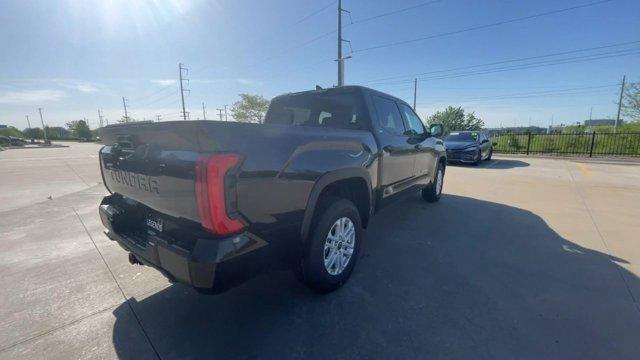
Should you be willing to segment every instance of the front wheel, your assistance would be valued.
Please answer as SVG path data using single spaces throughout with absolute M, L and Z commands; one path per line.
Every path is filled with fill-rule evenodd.
M 472 165 L 477 166 L 482 160 L 482 151 L 479 149 L 473 162 Z
M 360 215 L 354 204 L 349 200 L 338 198 L 330 198 L 324 201 L 325 206 L 319 207 L 324 209 L 318 218 L 311 235 L 306 254 L 303 260 L 303 278 L 305 283 L 314 290 L 323 293 L 330 292 L 340 287 L 348 280 L 355 265 L 358 256 L 363 234 Z
M 491 148 L 490 147 L 489 153 L 486 159 L 487 161 L 491 160 L 492 156 L 493 149 Z
M 443 185 L 444 177 L 444 167 L 442 163 L 439 163 L 438 166 L 434 181 L 422 189 L 421 194 L 423 199 L 428 202 L 436 202 L 440 199 Z

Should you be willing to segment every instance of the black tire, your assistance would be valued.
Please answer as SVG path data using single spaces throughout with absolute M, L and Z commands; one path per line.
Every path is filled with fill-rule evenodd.
M 355 205 L 350 201 L 342 198 L 334 197 L 328 197 L 319 206 L 320 213 L 315 216 L 314 225 L 311 232 L 302 263 L 302 274 L 303 280 L 307 286 L 316 291 L 322 293 L 327 293 L 335 290 L 343 285 L 349 279 L 357 260 L 363 238 L 363 233 L 360 215 Z M 328 235 L 337 221 L 344 217 L 348 218 L 352 223 L 354 228 L 355 238 L 353 252 L 347 263 L 346 267 L 339 273 L 335 275 L 330 274 L 325 265 L 325 243 Z
M 472 165 L 477 166 L 482 160 L 482 151 L 480 150 L 478 150 L 477 158 L 475 160 L 472 164 Z
M 493 148 L 490 148 L 489 153 L 486 159 L 487 161 L 491 160 L 492 156 Z
M 443 182 L 445 173 L 443 164 L 439 162 L 434 179 L 434 182 L 432 182 L 421 190 L 422 199 L 428 202 L 436 202 L 440 199 L 442 191 L 443 186 L 437 187 L 436 184 L 440 171 L 442 173 L 441 181 Z

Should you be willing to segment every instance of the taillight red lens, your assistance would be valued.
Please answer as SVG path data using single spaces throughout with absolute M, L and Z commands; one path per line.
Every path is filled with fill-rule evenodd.
M 200 218 L 202 226 L 209 232 L 219 235 L 227 235 L 236 233 L 242 230 L 244 226 L 239 220 L 230 218 L 227 213 L 225 198 L 225 176 L 229 170 L 235 166 L 240 160 L 240 155 L 228 153 L 226 154 L 218 154 L 203 156 L 199 157 L 196 164 L 196 182 L 195 189 Z

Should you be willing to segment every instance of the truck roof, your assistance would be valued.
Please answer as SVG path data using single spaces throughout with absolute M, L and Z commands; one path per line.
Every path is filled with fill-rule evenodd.
M 394 99 L 403 103 L 406 103 L 406 101 L 389 94 L 367 87 L 359 85 L 346 85 L 346 86 L 326 88 L 322 89 L 318 89 L 296 92 L 287 93 L 274 97 L 274 99 L 285 96 L 292 96 L 305 94 L 322 93 L 332 93 L 349 92 L 353 91 L 363 93 L 367 93 L 381 96 L 390 97 Z

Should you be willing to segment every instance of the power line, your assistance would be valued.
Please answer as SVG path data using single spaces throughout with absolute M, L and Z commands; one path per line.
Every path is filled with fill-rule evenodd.
M 538 59 L 548 57 L 558 56 L 603 49 L 640 43 L 640 40 L 636 41 L 633 41 L 611 44 L 593 47 L 570 50 L 561 52 L 549 53 L 541 55 L 526 57 L 515 58 L 493 62 L 473 65 L 456 67 L 442 70 L 437 70 L 426 72 L 408 74 L 375 79 L 363 82 L 361 83 L 370 83 L 395 79 L 406 78 L 437 73 L 448 72 L 475 68 L 479 67 L 504 64 L 512 62 L 517 62 Z
M 317 35 L 310 39 L 287 48 L 270 57 L 264 58 L 257 62 L 248 66 L 248 67 L 252 67 L 287 55 L 293 51 L 311 44 L 336 33 L 337 33 L 337 30 L 332 30 Z M 354 25 L 358 25 L 362 23 L 397 14 L 442 1 L 443 0 L 432 0 L 401 9 L 383 13 L 369 17 L 350 22 L 350 23 L 343 25 L 343 28 Z M 321 62 L 335 61 L 335 59 L 328 59 Z M 325 7 L 327 8 L 336 3 L 335 1 Z M 198 72 L 202 70 L 201 68 Z
M 447 79 L 479 75 L 526 69 L 544 67 L 572 63 L 584 62 L 617 57 L 639 55 L 640 53 L 640 48 L 636 48 L 634 49 L 630 49 L 596 54 L 586 55 L 568 58 L 543 61 L 525 64 L 520 64 L 502 67 L 486 69 L 460 73 L 419 78 L 420 81 L 431 80 L 436 80 Z M 406 84 L 410 82 L 410 80 L 396 80 L 398 81 L 380 82 L 368 85 L 381 85 L 402 84 Z
M 273 60 L 287 55 L 293 51 L 299 49 L 336 33 L 338 31 L 334 29 L 317 35 L 305 41 L 288 47 L 269 57 L 262 58 L 254 63 L 247 65 L 247 69 Z M 354 25 L 358 25 L 362 23 L 397 14 L 442 1 L 443 0 L 434 0 L 430 1 L 426 1 L 415 5 L 400 9 L 375 15 L 370 17 L 358 19 L 342 26 L 344 28 Z M 327 9 L 337 2 L 333 1 L 314 13 L 311 14 L 293 24 L 294 25 L 305 20 L 310 17 Z M 206 65 L 205 66 L 193 72 L 193 74 L 197 74 L 210 66 Z M 322 61 L 323 62 L 336 61 L 333 58 Z
M 155 99 L 151 96 L 144 98 L 140 98 L 140 102 L 141 106 L 146 106 L 151 103 L 154 103 L 162 99 L 168 98 L 166 97 L 170 95 L 175 95 L 175 94 L 179 89 L 176 85 L 178 84 L 176 83 L 164 88 L 162 92 L 157 92 L 157 94 L 161 94 L 163 92 L 167 90 L 174 90 L 168 94 L 165 94 L 155 98 Z
M 258 61 L 257 61 L 246 66 L 246 68 L 250 68 L 270 61 L 278 58 L 284 56 L 294 50 L 301 48 L 321 39 L 327 37 L 332 34 L 336 32 L 336 30 L 332 30 L 318 35 L 310 39 L 298 44 L 289 47 L 277 52 L 276 54 L 270 57 L 262 58 Z M 318 10 L 315 11 L 302 18 L 289 26 L 294 26 L 318 14 L 334 5 L 337 1 L 332 1 Z M 192 74 L 198 74 L 209 67 L 209 65 L 206 65 L 192 72 Z
M 312 17 L 318 14 L 334 5 L 336 2 L 337 1 L 333 1 L 331 2 L 319 9 L 307 15 L 295 22 L 290 26 L 293 26 L 299 24 Z
M 174 87 L 177 84 L 173 83 L 169 83 L 171 84 L 163 85 L 161 88 L 151 92 L 148 94 L 144 95 L 140 95 L 137 97 L 133 97 L 134 102 L 137 102 L 137 100 L 147 99 L 152 97 Z
M 431 1 L 427 1 L 411 6 L 396 10 L 360 19 L 356 20 L 345 26 L 355 25 L 374 20 L 385 17 L 394 15 L 408 11 L 413 10 L 417 8 L 436 3 L 443 1 L 441 0 L 433 0 Z
M 354 53 L 360 53 L 373 50 L 395 46 L 404 45 L 410 43 L 436 38 L 448 36 L 483 29 L 494 27 L 511 23 L 547 16 L 570 11 L 601 4 L 613 1 L 614 0 L 603 0 L 589 3 L 550 11 L 548 11 L 527 16 L 519 17 L 510 19 L 488 24 L 480 25 L 452 31 L 406 40 L 377 45 L 365 48 L 354 50 Z
M 465 98 L 455 98 L 459 101 L 469 102 L 478 101 L 500 99 L 513 99 L 535 97 L 543 96 L 583 94 L 596 90 L 601 93 L 602 89 L 615 87 L 619 84 L 607 84 L 605 85 L 601 85 L 577 87 L 557 89 L 529 92 L 525 92 L 505 94 L 500 94 L 488 96 Z M 420 103 L 424 105 L 426 103 Z
M 157 103 L 168 98 L 172 98 L 176 96 L 177 94 L 174 92 L 167 94 L 150 102 L 147 102 L 140 105 L 142 107 L 146 107 L 153 104 Z

